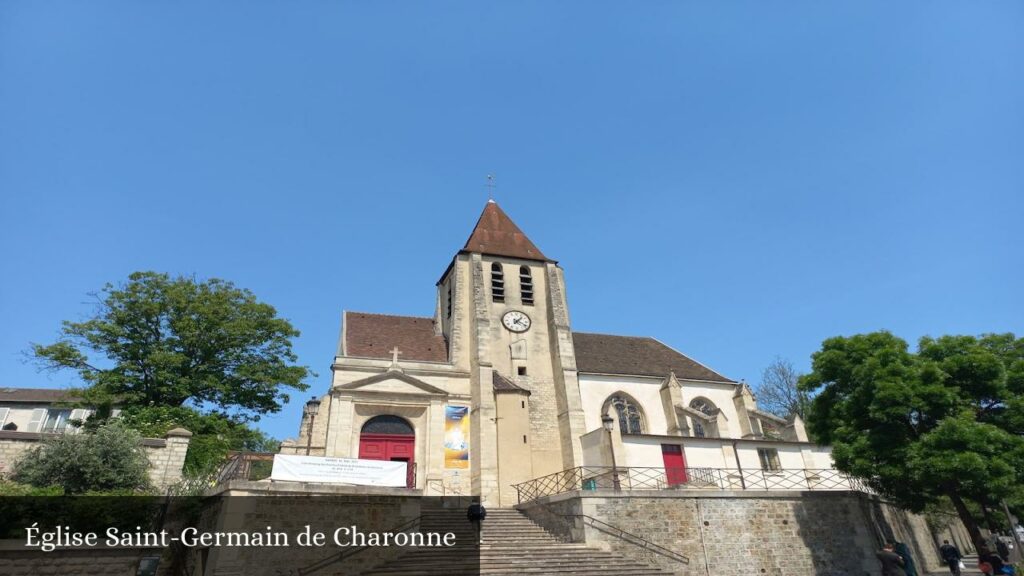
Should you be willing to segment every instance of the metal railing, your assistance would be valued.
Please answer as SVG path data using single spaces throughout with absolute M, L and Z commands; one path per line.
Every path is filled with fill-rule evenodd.
M 671 468 L 584 466 L 569 469 L 514 485 L 517 491 L 519 503 L 529 502 L 545 496 L 575 491 L 606 490 L 681 490 L 694 489 L 717 490 L 805 490 L 869 491 L 863 481 L 848 476 L 834 469 L 782 469 L 776 470 L 709 468 Z
M 608 523 L 588 515 L 580 514 L 562 514 L 562 518 L 580 519 L 585 525 L 635 546 L 684 564 L 689 564 L 689 558 L 651 541 L 641 536 L 628 532 Z

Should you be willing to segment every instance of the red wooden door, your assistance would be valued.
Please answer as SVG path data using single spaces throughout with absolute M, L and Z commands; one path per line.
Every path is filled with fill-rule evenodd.
M 682 484 L 687 482 L 687 476 L 684 453 L 681 445 L 667 444 L 662 444 L 662 453 L 668 486 Z
M 362 434 L 360 438 L 360 445 L 359 458 L 363 459 L 414 462 L 414 455 L 415 437 L 411 435 L 367 434 Z

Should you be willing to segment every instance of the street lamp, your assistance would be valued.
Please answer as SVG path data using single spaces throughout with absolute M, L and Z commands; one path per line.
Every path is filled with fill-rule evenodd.
M 304 407 L 304 416 L 308 417 L 309 425 L 307 431 L 307 439 L 306 456 L 310 455 L 312 441 L 313 425 L 321 403 L 319 399 L 314 397 L 307 402 Z
M 601 419 L 603 427 L 607 431 L 611 456 L 613 488 L 616 491 L 620 491 L 621 487 L 616 462 L 612 434 L 615 420 L 606 413 L 603 414 Z

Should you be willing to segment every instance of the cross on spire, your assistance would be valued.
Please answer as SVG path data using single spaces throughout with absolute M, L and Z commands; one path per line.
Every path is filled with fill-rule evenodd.
M 487 182 L 486 186 L 488 189 L 488 202 L 493 204 L 494 200 L 494 190 L 496 186 L 495 181 L 494 175 L 488 174 L 487 177 Z

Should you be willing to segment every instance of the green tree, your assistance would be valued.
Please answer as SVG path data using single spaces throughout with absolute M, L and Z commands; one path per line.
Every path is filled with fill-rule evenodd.
M 96 295 L 99 306 L 91 318 L 81 322 L 64 321 L 59 340 L 51 345 L 31 344 L 31 354 L 43 370 L 75 370 L 83 382 L 80 404 L 98 408 L 95 416 L 83 424 L 87 432 L 105 424 L 115 406 L 123 409 L 123 420 L 146 435 L 158 436 L 179 425 L 193 431 L 185 471 L 196 474 L 210 473 L 230 450 L 267 448 L 270 439 L 246 425 L 263 414 L 277 412 L 289 398 L 287 390 L 307 390 L 304 380 L 312 374 L 308 367 L 297 365 L 290 341 L 300 333 L 270 305 L 259 302 L 251 292 L 219 279 L 202 281 L 152 272 L 135 272 L 120 286 L 108 284 Z
M 50 345 L 32 344 L 31 351 L 43 369 L 77 371 L 94 399 L 109 394 L 124 406 L 211 406 L 242 418 L 254 418 L 263 413 L 277 412 L 288 399 L 285 389 L 306 390 L 303 380 L 311 373 L 307 367 L 296 365 L 290 339 L 300 334 L 288 321 L 277 317 L 274 307 L 257 301 L 252 293 L 217 278 L 204 281 L 152 272 L 135 272 L 123 286 L 106 285 L 98 295 L 99 305 L 94 317 L 83 322 L 64 321 L 60 340 Z
M 126 407 L 120 416 L 121 421 L 148 437 L 160 437 L 173 428 L 184 427 L 193 433 L 184 465 L 185 474 L 192 477 L 203 476 L 216 472 L 228 453 L 234 451 L 275 452 L 279 449 L 279 443 L 261 432 L 251 428 L 243 422 L 221 413 L 202 413 L 190 407 L 169 407 L 165 406 L 145 407 Z
M 813 356 L 812 372 L 801 379 L 801 389 L 817 393 L 808 412 L 808 427 L 820 443 L 831 444 L 837 468 L 867 481 L 872 489 L 917 512 L 947 496 L 978 547 L 983 543 L 977 520 L 966 500 L 989 505 L 1004 499 L 1020 499 L 1024 484 L 1024 448 L 1019 409 L 1024 391 L 1024 343 L 1012 335 L 960 336 L 921 339 L 917 354 L 910 351 L 906 342 L 886 332 L 828 339 Z
M 102 492 L 119 491 L 147 491 L 150 487 L 148 472 L 150 462 L 141 443 L 141 435 L 123 424 L 115 421 L 87 433 L 59 435 L 26 452 L 15 464 L 12 480 L 39 488 L 60 487 L 67 495 L 98 491 Z

